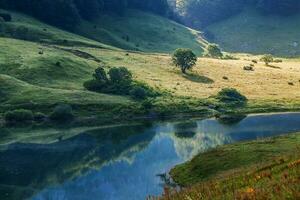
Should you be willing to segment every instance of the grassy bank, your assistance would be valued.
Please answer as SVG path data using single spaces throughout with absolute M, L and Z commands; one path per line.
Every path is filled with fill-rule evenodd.
M 173 194 L 167 192 L 164 199 L 296 199 L 300 197 L 299 190 L 300 159 L 299 155 L 300 133 L 261 140 L 240 143 L 222 146 L 197 156 L 187 163 L 177 166 L 171 170 L 171 174 L 174 180 L 179 184 L 187 188 Z

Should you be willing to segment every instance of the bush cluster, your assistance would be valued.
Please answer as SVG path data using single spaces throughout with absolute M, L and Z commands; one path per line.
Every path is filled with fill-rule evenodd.
M 66 104 L 63 104 L 56 106 L 53 111 L 50 115 L 50 119 L 53 121 L 60 122 L 62 123 L 70 121 L 74 119 L 74 116 L 73 111 L 71 106 Z
M 206 51 L 204 55 L 208 57 L 217 58 L 222 58 L 223 56 L 223 54 L 220 48 L 217 44 L 210 44 L 206 47 Z
M 217 100 L 218 98 L 221 102 L 228 103 L 243 103 L 247 102 L 247 98 L 238 91 L 236 89 L 232 88 L 224 88 L 226 89 L 222 89 L 217 95 Z
M 145 84 L 140 82 L 134 81 L 132 74 L 127 68 L 123 67 L 117 67 L 111 68 L 107 74 L 103 67 L 98 67 L 93 75 L 93 79 L 85 82 L 84 86 L 87 90 L 95 92 L 112 94 L 121 95 L 129 95 L 133 98 L 139 100 L 145 99 L 148 97 L 153 97 L 159 95 L 152 88 Z
M 10 14 L 4 13 L 0 13 L 0 18 L 2 18 L 4 22 L 8 22 L 12 21 L 12 18 Z
M 39 112 L 34 113 L 30 110 L 24 109 L 18 109 L 10 111 L 9 111 L 4 114 L 4 119 L 7 124 L 11 124 L 15 125 L 22 124 L 30 124 L 33 122 L 42 123 L 40 122 L 45 122 L 48 118 L 48 116 L 43 113 Z M 75 118 L 74 117 L 73 111 L 71 106 L 66 104 L 61 104 L 56 106 L 52 112 L 49 117 L 53 122 L 58 122 L 62 123 L 71 121 Z
M 32 111 L 23 109 L 19 109 L 17 110 L 9 111 L 5 113 L 4 118 L 6 122 L 12 124 L 23 123 L 32 122 L 34 120 L 34 116 Z

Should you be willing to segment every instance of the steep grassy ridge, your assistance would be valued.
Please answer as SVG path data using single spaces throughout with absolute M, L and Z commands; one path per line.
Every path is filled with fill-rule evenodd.
M 193 30 L 174 22 L 170 21 L 165 18 L 151 14 L 135 10 L 129 10 L 122 16 L 104 15 L 93 22 L 83 22 L 78 28 L 76 32 L 82 35 L 100 42 L 124 49 L 144 51 L 145 52 L 168 53 L 172 52 L 177 48 L 192 48 L 198 55 L 203 52 L 203 48 L 207 43 L 202 37 L 200 32 Z
M 188 28 L 162 17 L 135 10 L 129 10 L 124 16 L 108 15 L 103 15 L 93 22 L 82 21 L 77 27 L 73 34 L 45 24 L 31 17 L 21 14 L 9 11 L 1 11 L 12 15 L 12 22 L 0 23 L 0 36 L 37 42 L 41 42 L 51 44 L 57 44 L 65 46 L 91 46 L 101 48 L 117 49 L 118 47 L 123 49 L 144 51 L 149 52 L 161 52 L 168 53 L 173 51 L 177 48 L 182 47 L 191 48 L 198 54 L 203 53 L 203 48 L 207 43 L 201 36 L 200 32 Z
M 207 28 L 209 35 L 210 41 L 213 41 L 219 44 L 224 50 L 232 52 L 243 52 L 257 54 L 271 53 L 275 55 L 290 57 L 300 55 L 300 37 L 299 33 L 300 21 L 300 14 L 287 17 L 268 15 L 262 15 L 254 9 L 247 9 L 240 14 L 212 25 Z
M 70 46 L 76 45 L 79 46 L 94 46 L 102 48 L 113 48 L 106 45 L 100 43 L 80 36 L 75 34 L 70 33 L 49 25 L 43 23 L 33 18 L 26 15 L 10 11 L 0 10 L 2 12 L 11 14 L 12 18 L 12 22 L 0 22 L 0 36 L 5 37 L 18 39 L 30 41 L 46 43 L 53 44 L 60 44 Z

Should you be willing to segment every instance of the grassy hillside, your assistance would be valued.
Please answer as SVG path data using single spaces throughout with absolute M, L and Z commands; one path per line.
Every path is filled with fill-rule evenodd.
M 144 52 L 169 53 L 180 47 L 189 48 L 193 49 L 198 55 L 203 52 L 203 48 L 207 43 L 201 36 L 200 32 L 188 28 L 162 17 L 147 13 L 135 10 L 129 10 L 123 16 L 103 15 L 93 22 L 84 22 L 77 28 L 76 32 L 82 35 L 100 42 L 124 49 L 144 51 Z
M 10 11 L 1 10 L 1 12 L 11 14 L 12 18 L 12 22 L 0 22 L 0 36 L 5 37 L 18 39 L 37 42 L 52 44 L 59 44 L 67 46 L 74 46 L 72 45 L 81 46 L 93 46 L 101 48 L 113 48 L 108 46 L 92 40 L 67 32 L 41 22 L 33 18 L 26 15 Z
M 209 38 L 220 45 L 224 50 L 232 52 L 244 52 L 256 54 L 273 53 L 271 54 L 290 57 L 300 55 L 300 37 L 299 33 L 300 21 L 300 14 L 287 17 L 269 15 L 265 16 L 260 14 L 254 9 L 248 9 L 240 14 L 220 22 L 213 24 L 206 29 L 209 33 Z
M 193 184 L 192 186 L 185 189 L 178 193 L 171 195 L 167 193 L 164 199 L 181 199 L 185 198 L 190 199 L 257 199 L 299 199 L 300 196 L 299 191 L 300 181 L 299 183 L 300 165 L 299 149 L 300 133 L 284 136 L 223 146 L 197 156 L 185 164 L 175 167 L 170 173 L 177 183 L 185 186 Z
M 169 112 L 174 113 L 191 112 L 198 113 L 204 110 L 209 110 L 208 105 L 216 103 L 215 99 L 209 97 L 216 95 L 222 88 L 231 87 L 238 89 L 251 100 L 245 111 L 300 110 L 300 84 L 299 80 L 300 72 L 300 59 L 284 59 L 282 63 L 277 63 L 267 66 L 260 62 L 256 64 L 253 72 L 243 70 L 243 66 L 250 64 L 253 59 L 259 60 L 259 56 L 242 55 L 238 54 L 234 55 L 237 59 L 233 60 L 224 60 L 204 58 L 199 58 L 197 65 L 192 72 L 184 75 L 172 65 L 170 54 L 128 51 L 117 48 L 51 27 L 26 16 L 14 13 L 12 22 L 0 24 L 8 28 L 0 38 L 0 42 L 1 112 L 15 108 L 24 108 L 44 111 L 48 113 L 59 103 L 70 103 L 76 110 L 89 116 L 97 113 L 103 116 L 115 116 L 111 109 L 119 105 L 124 109 L 124 113 L 134 115 L 141 107 L 137 106 L 131 107 L 132 111 L 128 113 L 127 108 L 133 105 L 140 104 L 126 97 L 98 94 L 86 91 L 82 86 L 85 81 L 91 79 L 93 71 L 100 65 L 105 65 L 107 70 L 112 67 L 126 66 L 133 74 L 135 79 L 142 81 L 159 90 L 168 91 L 170 95 L 164 96 L 153 101 L 155 112 Z M 165 52 L 170 51 L 174 48 L 186 46 L 201 51 L 200 45 L 192 40 L 195 32 L 180 25 L 156 16 L 133 11 L 126 14 L 126 20 L 117 17 L 104 20 L 108 23 L 103 25 L 114 40 L 100 34 L 104 29 L 96 28 L 96 33 L 90 33 L 87 27 L 85 33 L 112 44 L 118 45 L 127 44 L 129 49 L 138 41 L 144 41 L 139 50 Z M 20 33 L 24 33 L 20 27 L 26 27 L 34 38 L 22 38 L 29 41 L 19 40 L 14 31 L 13 26 L 21 29 Z M 130 28 L 124 30 L 129 36 L 129 41 L 124 40 L 120 31 L 122 25 Z M 137 25 L 143 14 L 147 23 Z M 156 41 L 152 49 L 147 44 L 151 42 Z M 175 29 L 171 37 L 168 31 Z M 141 27 L 141 30 L 135 31 L 134 27 Z M 39 35 L 40 31 L 48 33 L 45 35 Z M 67 38 L 67 43 L 59 39 Z M 93 25 L 86 23 L 81 27 Z M 40 39 L 49 41 L 40 43 Z M 142 40 L 147 37 L 148 41 Z M 46 32 L 42 29 L 46 27 Z
M 239 60 L 224 60 L 205 58 L 199 58 L 196 66 L 187 75 L 183 75 L 176 67 L 172 65 L 171 57 L 168 55 L 152 55 L 140 53 L 131 53 L 127 56 L 121 52 L 117 53 L 114 51 L 106 50 L 101 52 L 96 49 L 89 48 L 84 50 L 112 66 L 125 66 L 131 70 L 135 75 L 137 79 L 142 80 L 150 85 L 171 91 L 174 95 L 181 96 L 186 96 L 200 98 L 206 98 L 215 94 L 223 88 L 228 87 L 235 87 L 252 100 L 286 100 L 299 99 L 300 95 L 299 91 L 300 85 L 299 79 L 300 73 L 300 64 L 299 59 L 286 59 L 281 63 L 272 63 L 273 66 L 266 66 L 262 61 L 255 65 L 253 72 L 243 70 L 243 67 L 252 63 L 251 60 L 259 60 L 260 56 L 236 55 Z M 229 80 L 223 79 L 225 75 Z M 287 83 L 293 82 L 293 86 Z
M 0 36 L 37 42 L 67 46 L 85 46 L 114 49 L 120 48 L 130 50 L 153 52 L 169 53 L 180 47 L 192 48 L 198 54 L 203 53 L 203 48 L 207 43 L 201 36 L 200 32 L 188 28 L 162 17 L 135 10 L 130 10 L 123 16 L 107 15 L 103 15 L 93 22 L 82 21 L 77 27 L 73 34 L 45 24 L 31 17 L 19 13 L 1 10 L 2 12 L 11 14 L 13 21 L 6 23 L 0 23 Z

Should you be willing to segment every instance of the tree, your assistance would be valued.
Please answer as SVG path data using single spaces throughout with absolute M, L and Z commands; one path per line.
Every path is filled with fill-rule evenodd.
M 263 56 L 260 60 L 266 63 L 265 64 L 265 65 L 269 65 L 270 62 L 273 62 L 274 59 L 272 55 L 271 54 L 267 54 Z
M 94 74 L 93 75 L 93 76 L 96 80 L 101 82 L 103 83 L 107 83 L 108 81 L 107 75 L 103 67 L 100 67 L 96 69 Z
M 123 67 L 113 67 L 115 68 L 111 68 L 108 73 L 110 77 L 111 82 L 114 83 L 127 83 L 125 82 L 131 83 L 132 81 L 132 74 L 127 68 Z
M 206 55 L 213 58 L 222 58 L 223 56 L 223 54 L 221 50 L 217 44 L 209 44 L 206 49 Z
M 172 62 L 173 60 L 174 65 L 181 68 L 182 73 L 186 73 L 186 70 L 190 69 L 195 66 L 197 61 L 197 57 L 193 52 L 191 49 L 178 48 L 180 49 L 176 49 L 172 57 Z

